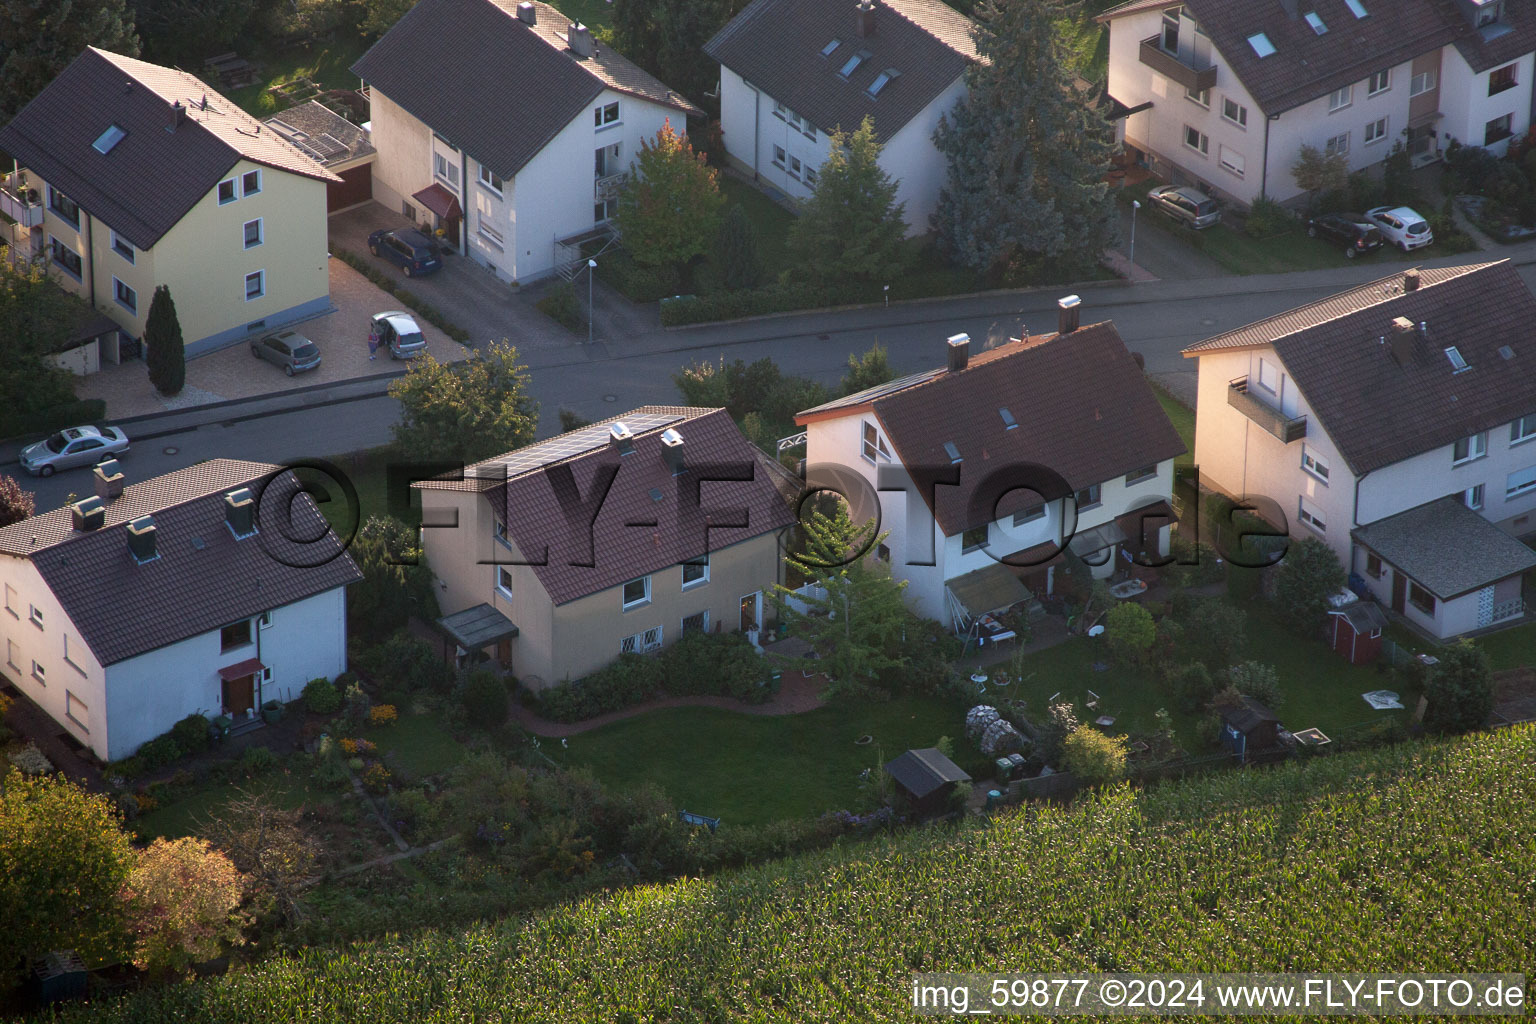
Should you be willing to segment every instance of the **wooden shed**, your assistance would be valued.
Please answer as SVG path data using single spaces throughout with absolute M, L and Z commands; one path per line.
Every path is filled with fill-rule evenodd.
M 1333 650 L 1355 665 L 1373 664 L 1377 659 L 1382 645 L 1383 631 L 1387 624 L 1386 616 L 1375 602 L 1360 601 L 1329 611 L 1331 644 Z
M 1223 724 L 1222 740 L 1243 763 L 1277 752 L 1280 748 L 1278 733 L 1280 720 L 1270 709 L 1252 697 L 1241 695 L 1236 702 L 1217 708 Z
M 970 781 L 971 777 L 937 748 L 911 749 L 885 765 L 885 769 L 895 782 L 904 800 L 916 816 L 925 817 L 944 812 L 947 808 L 950 795 L 957 783 Z

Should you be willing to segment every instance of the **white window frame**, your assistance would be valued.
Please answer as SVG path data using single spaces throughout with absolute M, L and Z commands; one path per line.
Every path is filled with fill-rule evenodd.
M 1346 156 L 1350 150 L 1350 132 L 1347 131 L 1331 137 L 1325 141 L 1324 154 L 1329 156 L 1337 154 Z
M 1326 519 L 1321 510 L 1304 496 L 1300 496 L 1298 502 L 1298 520 L 1319 534 L 1327 533 Z
M 1198 106 L 1209 111 L 1210 108 L 1210 89 L 1194 90 L 1186 87 L 1185 94 L 1186 99 Z
M 1367 96 L 1375 96 L 1390 90 L 1392 75 L 1391 67 L 1371 74 L 1367 80 Z
M 260 269 L 244 275 L 245 300 L 249 302 L 265 297 L 266 293 L 265 280 L 265 269 Z M 257 278 L 258 290 L 253 294 L 250 287 L 252 278 Z
M 772 159 L 773 164 L 781 169 L 786 169 L 788 156 L 785 148 L 776 144 L 772 148 L 773 152 Z
M 1511 447 L 1536 439 L 1536 413 L 1531 413 L 1512 421 L 1510 429 L 1510 443 Z
M 498 517 L 493 520 L 493 535 L 498 542 L 509 549 L 512 548 L 507 529 L 506 523 Z
M 1452 466 L 1460 466 L 1477 460 L 1487 455 L 1487 432 L 1483 431 L 1460 439 L 1453 444 L 1452 459 Z M 1458 448 L 1465 445 L 1468 454 L 1458 457 L 1456 453 Z
M 1385 140 L 1388 134 L 1388 118 L 1384 116 L 1366 124 L 1363 134 L 1364 144 L 1368 146 Z M 1372 133 L 1373 129 L 1379 129 L 1373 138 Z
M 861 420 L 861 440 L 862 456 L 865 461 L 877 465 L 882 461 L 887 463 L 892 461 L 892 456 L 882 433 L 877 425 L 868 420 Z
M 1346 109 L 1351 106 L 1353 101 L 1352 96 L 1353 84 L 1348 84 L 1330 93 L 1328 97 L 1328 106 L 1330 114 Z
M 111 233 L 111 249 L 126 262 L 131 265 L 135 265 L 137 250 L 114 229 Z
M 1329 484 L 1330 470 L 1328 461 L 1317 454 L 1316 450 L 1309 447 L 1303 442 L 1301 457 L 1302 469 L 1311 476 L 1322 482 L 1325 486 Z
M 500 231 L 490 225 L 486 211 L 477 211 L 476 222 L 476 233 L 499 249 L 504 249 L 505 244 L 504 237 Z
M 688 631 L 688 623 L 690 619 L 699 619 L 702 621 L 696 631 L 703 633 L 708 633 L 710 620 L 710 613 L 708 609 L 704 609 L 692 615 L 682 617 L 680 621 L 679 636 L 687 635 Z
M 652 582 L 650 574 L 627 581 L 620 587 L 621 609 L 626 611 L 649 604 L 652 597 Z M 627 599 L 626 594 L 630 585 L 638 582 L 643 584 L 643 596 L 633 600 Z
M 1506 480 L 1506 499 L 1528 493 L 1536 489 L 1536 464 L 1507 475 Z
M 1485 485 L 1480 483 L 1465 489 L 1461 495 L 1462 503 L 1468 508 L 1475 511 L 1481 510 L 1484 506 L 1485 498 Z
M 216 194 L 217 204 L 221 206 L 234 202 L 239 198 L 238 191 L 238 182 L 236 178 L 232 177 L 218 183 L 216 187 Z M 228 199 L 224 196 L 225 186 L 228 186 Z
M 500 197 L 504 197 L 504 188 L 505 182 L 485 165 L 481 164 L 478 170 L 478 179 L 481 185 Z
M 240 180 L 241 196 L 246 197 L 258 194 L 262 191 L 262 176 L 260 168 L 255 168 L 242 173 Z M 254 188 L 248 187 L 253 175 L 256 184 Z
M 594 131 L 600 131 L 622 125 L 621 114 L 618 100 L 594 107 Z
M 1208 158 L 1209 154 L 1209 135 L 1192 126 L 1185 123 L 1181 137 L 1185 147 Z M 1195 143 L 1190 142 L 1191 134 L 1197 139 Z
M 459 166 L 445 154 L 433 150 L 433 170 L 434 176 L 456 192 L 459 187 Z
M 1437 69 L 1431 69 L 1411 76 L 1409 94 L 1410 98 L 1415 97 L 1434 90 L 1438 85 Z
M 44 620 L 43 611 L 34 604 L 29 606 L 29 622 L 40 630 L 44 630 Z
M 1235 150 L 1220 143 L 1218 149 L 1218 162 L 1221 167 L 1237 177 L 1242 178 L 1245 173 L 1245 159 L 1243 155 Z
M 509 600 L 513 598 L 513 592 L 510 578 L 512 574 L 508 566 L 498 564 L 493 566 L 495 573 L 493 577 L 495 589 Z M 504 583 L 504 576 L 508 578 Z
M 264 218 L 259 217 L 250 221 L 244 222 L 242 226 L 242 235 L 243 249 L 248 250 L 259 247 L 264 244 Z M 256 228 L 256 238 L 254 242 L 250 239 L 249 229 L 253 224 Z
M 72 692 L 66 689 L 66 718 L 84 732 L 88 734 L 89 707 Z M 81 713 L 81 717 L 77 717 L 75 713 L 77 706 Z
M 1246 130 L 1248 112 L 1247 108 L 1229 97 L 1223 97 L 1222 104 L 1222 116 L 1227 122 Z M 1229 109 L 1235 111 L 1236 117 L 1229 113 Z
M 816 169 L 807 165 L 804 172 L 803 182 L 808 186 L 813 188 L 816 184 L 818 179 L 818 174 Z
M 789 161 L 788 172 L 791 177 L 800 178 L 803 167 L 802 163 L 797 156 L 789 155 Z
M 1094 484 L 1074 492 L 1074 500 L 1077 504 L 1077 511 L 1080 512 L 1097 508 L 1103 504 L 1102 495 L 1102 488 L 1100 484 Z M 1084 494 L 1090 499 L 1085 502 L 1080 499 Z
M 116 303 L 132 313 L 137 314 L 137 291 L 115 276 L 113 276 L 113 298 Z M 121 292 L 126 292 L 130 297 L 132 301 L 124 301 Z
M 47 684 L 46 677 L 46 667 L 36 659 L 31 659 L 31 677 L 46 687 Z
M 707 584 L 710 579 L 710 557 L 708 552 L 699 558 L 693 559 L 680 565 L 681 590 L 686 591 Z M 703 569 L 703 576 L 693 580 L 687 580 L 688 567 L 702 565 Z

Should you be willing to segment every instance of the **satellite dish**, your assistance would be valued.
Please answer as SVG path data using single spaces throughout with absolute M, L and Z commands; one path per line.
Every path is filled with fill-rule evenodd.
M 1088 637 L 1096 637 L 1102 635 L 1105 631 L 1105 626 L 1101 624 L 1093 625 L 1087 632 Z

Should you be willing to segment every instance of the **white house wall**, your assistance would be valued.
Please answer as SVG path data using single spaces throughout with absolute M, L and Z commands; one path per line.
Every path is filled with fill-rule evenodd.
M 1347 132 L 1350 136 L 1347 157 L 1349 171 L 1354 172 L 1380 162 L 1390 153 L 1395 142 L 1406 143 L 1402 133 L 1408 122 L 1412 61 L 1392 66 L 1389 87 L 1374 96 L 1367 96 L 1368 80 L 1364 79 L 1352 83 L 1350 104 L 1330 113 L 1330 98 L 1325 95 L 1286 112 L 1270 125 L 1268 190 L 1271 197 L 1283 202 L 1301 194 L 1291 171 L 1304 145 L 1325 151 L 1329 139 Z M 1365 128 L 1382 117 L 1387 120 L 1386 133 L 1382 138 L 1369 144 L 1365 142 Z M 1262 135 L 1263 125 L 1261 114 L 1257 129 Z
M 904 213 L 909 236 L 927 231 L 941 191 L 948 181 L 949 162 L 934 144 L 933 137 L 940 120 L 967 93 L 963 76 L 956 80 L 889 140 L 881 140 L 885 145 L 879 162 L 889 175 L 900 180 L 896 199 L 906 205 Z
M 1486 456 L 1453 466 L 1453 446 L 1447 444 L 1367 474 L 1360 483 L 1358 517 L 1361 524 L 1379 520 L 1447 494 L 1458 494 L 1481 483 L 1484 488 L 1484 504 L 1479 514 L 1517 537 L 1536 531 L 1536 489 L 1507 498 L 1506 481 L 1510 473 L 1536 466 L 1536 438 L 1510 444 L 1510 425 L 1504 422 L 1488 430 Z
M 1441 133 L 1466 145 L 1482 146 L 1487 122 L 1507 113 L 1512 115 L 1511 125 L 1514 136 L 1522 134 L 1530 125 L 1533 71 L 1536 71 L 1536 54 L 1525 54 L 1516 60 L 1516 85 L 1492 96 L 1488 95 L 1490 76 L 1504 64 L 1475 75 L 1455 46 L 1446 46 L 1442 56 L 1440 109 L 1444 116 L 1438 127 Z M 1501 157 L 1507 149 L 1508 139 L 1487 148 Z
M 427 126 L 392 101 L 377 89 L 372 89 L 370 100 L 371 141 L 376 150 L 373 174 L 373 198 L 382 205 L 398 212 L 410 201 L 410 196 L 432 182 L 432 135 Z

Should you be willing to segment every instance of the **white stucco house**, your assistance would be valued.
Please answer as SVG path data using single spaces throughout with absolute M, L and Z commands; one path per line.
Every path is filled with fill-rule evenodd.
M 1104 579 L 1139 557 L 1167 554 L 1175 460 L 1186 448 L 1111 321 L 1079 327 L 1077 296 L 1062 300 L 1059 329 L 974 353 L 964 333 L 946 340 L 947 364 L 803 411 L 795 419 L 806 430 L 806 487 L 834 489 L 846 496 L 856 523 L 879 516 L 878 532 L 889 536 L 874 555 L 889 562 L 893 577 L 907 581 L 907 600 L 917 613 L 966 630 L 984 613 L 1051 593 L 1055 568 L 1072 551 Z
M 1109 27 L 1108 95 L 1132 112 L 1123 121 L 1123 143 L 1161 175 L 1245 205 L 1262 195 L 1284 202 L 1301 194 L 1290 172 L 1303 145 L 1346 156 L 1351 172 L 1379 162 L 1401 142 L 1417 165 L 1435 161 L 1452 139 L 1502 154 L 1509 138 L 1529 130 L 1536 74 L 1536 9 L 1519 0 L 1132 0 L 1099 16 Z
M 218 459 L 125 487 L 117 462 L 95 469 L 96 496 L 0 529 L 0 627 L 5 647 L 4 675 L 72 738 L 105 762 L 125 758 L 190 714 L 228 715 L 237 723 L 256 720 L 265 699 L 293 700 L 311 678 L 333 678 L 346 670 L 346 586 L 362 576 L 293 474 L 275 465 Z M 296 543 L 293 538 L 319 538 L 313 543 Z
M 925 232 L 948 176 L 948 162 L 932 142 L 939 121 L 965 93 L 964 72 L 977 57 L 970 20 L 939 0 L 753 0 L 705 46 L 705 52 L 721 64 L 720 99 L 724 145 L 734 166 L 795 200 L 809 197 L 829 150 L 829 135 L 838 129 L 851 133 L 870 115 L 882 145 L 881 166 L 899 185 L 896 201 L 904 203 L 909 235 Z
M 1384 605 L 1430 636 L 1442 638 L 1521 619 L 1525 615 L 1523 574 L 1536 566 L 1536 553 L 1519 538 L 1536 539 L 1536 383 L 1529 326 L 1536 317 L 1536 301 L 1508 260 L 1493 263 L 1402 272 L 1198 343 L 1183 352 L 1199 366 L 1195 459 L 1204 485 L 1238 498 L 1257 496 L 1259 510 L 1294 537 L 1316 537 L 1326 542 Z
M 421 0 L 352 66 L 370 91 L 371 141 L 377 153 L 373 173 L 373 199 L 434 230 L 441 228 L 452 245 L 508 282 L 539 279 L 580 260 L 580 244 L 607 233 L 618 194 L 643 140 L 653 139 L 667 121 L 682 135 L 687 115 L 703 112 L 547 3 L 507 0 Z

